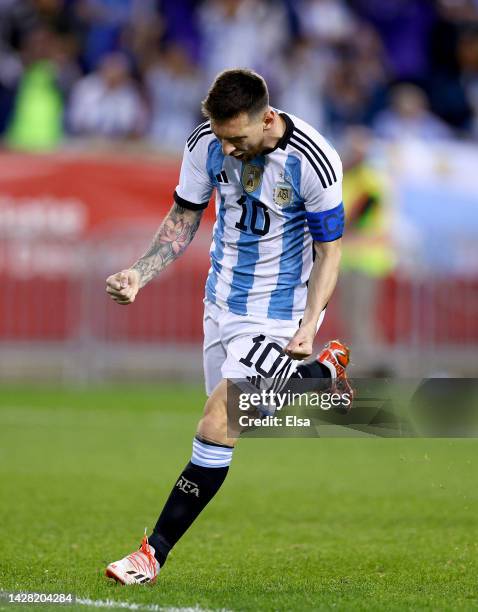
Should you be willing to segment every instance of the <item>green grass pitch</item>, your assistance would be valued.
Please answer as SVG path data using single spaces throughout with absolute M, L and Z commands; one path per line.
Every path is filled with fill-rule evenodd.
M 145 526 L 151 529 L 170 489 L 190 455 L 192 435 L 204 401 L 202 389 L 182 386 L 139 386 L 78 390 L 1 388 L 0 397 L 0 591 L 20 590 L 32 592 L 74 592 L 78 597 L 106 601 L 127 602 L 146 606 L 240 610 L 478 610 L 478 440 L 328 439 L 246 439 L 239 444 L 225 486 L 172 553 L 155 586 L 123 588 L 103 578 L 106 564 L 132 551 L 139 543 Z M 23 608 L 2 601 L 1 611 Z M 75 609 L 90 610 L 90 605 L 76 605 Z

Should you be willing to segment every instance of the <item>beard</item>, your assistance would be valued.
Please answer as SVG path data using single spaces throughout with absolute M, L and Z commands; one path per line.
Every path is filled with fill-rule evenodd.
M 254 149 L 250 149 L 241 153 L 240 160 L 242 162 L 249 162 L 257 156 L 261 154 L 263 150 L 263 147 L 255 147 Z

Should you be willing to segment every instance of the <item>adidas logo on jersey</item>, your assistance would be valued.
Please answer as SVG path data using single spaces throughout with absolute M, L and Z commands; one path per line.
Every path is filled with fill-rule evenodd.
M 228 178 L 226 174 L 225 170 L 223 170 L 215 176 L 215 177 L 219 184 L 220 183 L 228 184 L 229 182 Z

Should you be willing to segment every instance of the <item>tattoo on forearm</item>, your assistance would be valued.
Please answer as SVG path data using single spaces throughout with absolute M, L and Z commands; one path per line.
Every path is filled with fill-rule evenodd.
M 141 288 L 169 264 L 180 256 L 192 240 L 199 226 L 203 211 L 191 211 L 175 204 L 164 220 L 154 238 L 148 250 L 132 267 L 139 272 Z

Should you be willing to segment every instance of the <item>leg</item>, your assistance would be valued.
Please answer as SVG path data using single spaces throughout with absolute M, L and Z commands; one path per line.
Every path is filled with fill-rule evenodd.
M 156 558 L 161 566 L 165 563 L 167 556 L 172 548 L 196 519 L 204 508 L 215 495 L 224 481 L 228 472 L 236 439 L 227 438 L 226 394 L 227 386 L 226 380 L 222 380 L 206 402 L 203 416 L 198 425 L 197 433 L 193 443 L 193 450 L 191 459 L 179 477 L 160 515 L 152 534 L 148 539 L 149 543 L 154 549 Z
M 227 380 L 222 379 L 206 402 L 203 416 L 199 423 L 193 445 L 192 457 L 180 476 L 167 501 L 149 540 L 150 545 L 155 548 L 155 555 L 161 566 L 165 563 L 168 553 L 186 531 L 217 492 L 226 478 L 237 439 L 228 437 L 227 426 Z M 337 346 L 332 348 L 327 347 L 318 359 L 308 364 L 302 363 L 291 369 L 288 378 L 300 377 L 305 387 L 307 378 L 319 378 L 325 387 L 330 386 L 331 378 L 336 376 L 340 365 L 335 359 L 335 350 L 339 353 L 344 347 L 336 341 Z M 240 338 L 236 348 L 232 342 L 228 352 L 229 366 L 227 359 L 228 374 L 237 373 L 244 377 L 251 371 L 249 366 L 244 369 L 244 359 L 235 361 L 234 355 L 237 348 L 240 354 L 246 349 L 248 354 L 255 339 L 248 338 Z M 270 355 L 262 361 L 264 366 L 270 368 L 275 363 L 283 361 L 285 366 L 292 361 L 282 351 L 279 345 L 275 343 L 280 358 Z M 346 361 L 348 364 L 348 350 L 346 350 Z M 323 354 L 325 359 L 320 360 Z M 243 366 L 241 372 L 239 365 Z M 314 386 L 318 383 L 315 379 Z
M 140 550 L 108 566 L 105 574 L 124 584 L 134 584 L 154 581 L 169 552 L 186 531 L 217 492 L 226 478 L 236 440 L 227 436 L 227 378 L 246 379 L 274 375 L 278 365 L 282 364 L 281 371 L 290 377 L 294 374 L 301 378 L 320 377 L 324 379 L 323 384 L 330 384 L 330 379 L 339 377 L 339 365 L 335 358 L 335 352 L 341 353 L 342 345 L 333 348 L 329 345 L 341 343 L 331 342 L 313 364 L 292 365 L 289 358 L 282 352 L 280 335 L 269 338 L 259 333 L 266 326 L 262 323 L 259 328 L 253 327 L 248 334 L 238 335 L 227 342 L 227 357 L 221 369 L 222 378 L 208 399 L 194 439 L 192 456 L 173 488 L 150 537 L 144 537 Z M 266 353 L 258 356 L 259 345 L 264 341 Z M 294 331 L 281 329 L 288 339 Z M 213 333 L 220 332 L 218 325 L 213 327 Z M 216 348 L 223 347 L 222 343 L 212 343 Z M 244 323 L 241 319 L 240 330 L 244 329 Z M 346 359 L 348 364 L 348 350 L 346 350 Z
M 228 439 L 226 433 L 226 395 L 227 385 L 226 381 L 221 381 L 208 399 L 193 442 L 193 450 L 191 459 L 178 478 L 160 515 L 152 534 L 148 537 L 144 537 L 140 549 L 120 560 L 107 566 L 106 575 L 123 584 L 143 584 L 147 582 L 154 582 L 171 549 L 182 536 L 217 492 L 224 481 L 229 469 L 234 445 L 237 440 Z
M 227 409 L 226 405 L 227 397 L 227 382 L 224 378 L 219 384 L 211 395 L 206 403 L 203 416 L 198 424 L 197 433 L 197 437 L 207 442 L 208 441 L 230 447 L 234 447 L 238 439 L 227 437 Z
M 227 475 L 232 458 L 232 452 L 238 439 L 228 437 L 227 426 L 227 379 L 222 379 L 210 396 L 206 403 L 203 416 L 199 422 L 193 445 L 192 457 L 179 477 L 160 515 L 152 534 L 148 539 L 149 543 L 154 549 L 156 558 L 161 566 L 165 563 L 168 554 L 173 547 L 219 490 Z M 239 336 L 236 342 L 229 342 L 227 357 L 222 373 L 230 378 L 237 377 L 244 378 L 252 373 L 256 373 L 255 367 L 246 365 L 241 355 L 247 355 L 257 338 L 249 336 Z M 276 351 L 285 365 L 292 362 L 282 351 L 280 345 L 273 343 Z M 264 367 L 270 367 L 270 361 L 277 361 L 277 356 L 270 355 L 263 362 Z M 329 381 L 330 375 L 326 367 L 325 369 Z M 304 376 L 307 370 L 302 368 Z M 318 370 L 323 374 L 323 367 Z

